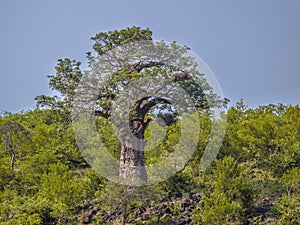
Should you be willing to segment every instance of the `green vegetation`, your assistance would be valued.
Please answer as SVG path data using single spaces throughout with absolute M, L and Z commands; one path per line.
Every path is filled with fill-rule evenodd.
M 25 224 L 165 224 L 258 224 L 291 225 L 300 224 L 300 106 L 271 105 L 263 106 L 253 109 L 247 109 L 242 100 L 226 111 L 227 129 L 223 144 L 217 157 L 205 171 L 199 171 L 199 164 L 210 134 L 210 123 L 209 114 L 202 113 L 199 117 L 200 123 L 200 134 L 198 146 L 193 158 L 184 169 L 169 179 L 151 186 L 141 187 L 133 187 L 115 184 L 97 174 L 83 158 L 76 144 L 71 124 L 70 108 L 74 97 L 74 89 L 82 75 L 79 62 L 66 59 L 59 60 L 56 68 L 57 74 L 50 77 L 50 88 L 60 92 L 60 96 L 51 97 L 42 95 L 36 98 L 38 104 L 35 109 L 17 114 L 3 113 L 0 118 L 0 224 Z M 145 151 L 145 165 L 155 163 L 169 156 L 180 135 L 180 119 L 167 123 L 167 119 L 173 117 L 164 115 L 166 124 L 166 137 L 159 146 L 151 147 Z M 120 37 L 126 43 L 132 40 L 132 31 L 136 33 L 135 39 L 139 40 L 140 36 L 150 39 L 152 32 L 134 27 L 120 32 L 102 33 L 95 36 L 92 40 L 109 40 L 114 44 L 110 47 L 97 42 L 93 47 L 101 55 L 117 45 Z M 114 132 L 110 122 L 104 118 L 97 118 L 96 123 L 100 138 L 113 156 L 119 159 L 121 154 L 121 144 Z M 145 138 L 151 136 L 151 129 L 162 129 L 156 123 L 151 124 L 145 131 Z M 88 52 L 88 59 L 93 61 L 93 56 Z
M 43 110 L 38 109 L 14 115 L 4 114 L 0 120 L 1 129 L 0 186 L 0 224 L 102 224 L 115 224 L 124 220 L 133 224 L 153 224 L 184 220 L 200 224 L 260 224 L 264 221 L 270 224 L 299 224 L 300 218 L 300 147 L 300 108 L 296 106 L 270 105 L 248 110 L 241 102 L 227 111 L 227 131 L 222 148 L 217 158 L 207 170 L 200 172 L 197 167 L 202 149 L 197 152 L 194 158 L 185 169 L 169 179 L 154 186 L 136 188 L 113 184 L 94 172 L 84 160 L 76 146 L 71 127 L 64 122 L 65 115 L 59 111 L 51 109 Z M 161 152 L 147 152 L 146 162 L 152 162 L 168 154 L 168 144 L 162 143 Z M 13 148 L 19 143 L 15 156 L 14 166 L 12 170 L 11 152 L 6 141 L 9 132 L 12 136 Z M 101 129 L 101 136 L 111 135 L 111 129 Z M 107 138 L 107 143 L 119 145 L 116 138 Z M 170 129 L 175 137 L 176 129 Z M 199 149 L 204 147 L 199 143 Z

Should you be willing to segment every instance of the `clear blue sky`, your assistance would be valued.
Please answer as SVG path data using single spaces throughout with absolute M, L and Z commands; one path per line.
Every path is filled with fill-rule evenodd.
M 34 97 L 40 94 L 50 94 L 46 75 L 53 74 L 57 59 L 67 57 L 85 62 L 85 52 L 90 51 L 92 43 L 89 38 L 100 31 L 106 31 L 128 27 L 133 25 L 151 29 L 154 33 L 154 38 L 158 40 L 173 41 L 186 45 L 203 58 L 215 74 L 226 96 L 234 103 L 241 98 L 251 107 L 272 103 L 299 104 L 300 90 L 300 0 L 179 0 L 154 0 L 150 1 L 136 0 L 120 1 L 112 0 L 26 0 L 22 1 L 12 0 L 0 0 L 0 72 L 1 76 L 0 91 L 0 109 L 15 112 L 32 108 L 35 104 Z

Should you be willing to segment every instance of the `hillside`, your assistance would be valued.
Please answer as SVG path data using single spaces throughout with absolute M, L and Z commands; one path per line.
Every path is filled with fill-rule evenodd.
M 209 133 L 209 119 L 201 116 L 201 135 L 197 150 L 185 169 L 165 181 L 147 187 L 134 187 L 119 185 L 109 181 L 94 171 L 86 162 L 77 148 L 68 112 L 63 110 L 45 109 L 35 109 L 31 111 L 15 114 L 4 113 L 0 119 L 0 224 L 142 224 L 278 224 L 293 225 L 300 224 L 300 106 L 268 105 L 249 110 L 241 101 L 226 113 L 227 123 L 226 135 L 216 160 L 204 171 L 199 170 L 199 163 L 205 147 Z M 176 138 L 176 123 L 168 126 L 169 133 L 160 146 L 144 155 L 147 163 L 162 159 L 170 154 L 170 147 Z M 118 140 L 114 135 L 109 124 L 99 119 L 98 124 L 99 137 L 103 139 L 113 155 L 118 158 L 119 154 L 110 146 L 119 146 Z

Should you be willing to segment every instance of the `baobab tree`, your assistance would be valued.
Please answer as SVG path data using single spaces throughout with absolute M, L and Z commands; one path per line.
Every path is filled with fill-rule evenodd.
M 56 69 L 56 75 L 51 75 L 49 84 L 52 89 L 60 92 L 60 97 L 55 96 L 51 97 L 42 95 L 37 97 L 38 105 L 65 109 L 70 111 L 70 107 L 76 105 L 76 114 L 82 109 L 96 117 L 101 117 L 109 121 L 113 121 L 118 129 L 118 136 L 121 144 L 119 170 L 119 176 L 126 178 L 133 175 L 139 177 L 143 183 L 147 183 L 147 173 L 145 169 L 144 148 L 145 144 L 144 134 L 151 121 L 158 121 L 157 115 L 162 116 L 160 120 L 168 118 L 165 123 L 169 124 L 179 118 L 177 109 L 173 105 L 175 97 L 183 99 L 182 105 L 188 104 L 189 101 L 193 103 L 193 107 L 200 110 L 207 109 L 213 105 L 226 105 L 226 100 L 219 98 L 205 80 L 205 76 L 198 70 L 196 61 L 188 54 L 189 48 L 180 46 L 175 43 L 156 42 L 152 41 L 152 32 L 148 29 L 142 29 L 138 27 L 132 27 L 118 31 L 102 32 L 90 38 L 95 42 L 93 46 L 94 54 L 88 51 L 87 56 L 89 69 L 83 72 L 79 69 L 81 63 L 67 59 L 60 59 Z M 148 81 L 143 78 L 156 78 L 156 82 Z M 161 87 L 157 87 L 159 80 Z M 180 87 L 185 92 L 179 91 Z

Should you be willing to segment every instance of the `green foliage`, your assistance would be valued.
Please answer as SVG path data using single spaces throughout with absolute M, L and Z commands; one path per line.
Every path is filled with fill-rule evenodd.
M 6 117 L 1 120 L 0 125 L 0 139 L 1 143 L 3 143 L 4 148 L 9 155 L 10 156 L 11 164 L 11 171 L 14 172 L 14 170 L 16 159 L 19 154 L 19 150 L 20 146 L 26 142 L 27 138 L 30 134 L 29 130 L 24 127 L 19 121 L 18 123 L 18 118 L 14 117 L 13 118 L 7 117 Z
M 300 224 L 300 190 L 300 167 L 296 167 L 286 171 L 281 178 L 280 181 L 283 185 L 285 187 L 286 191 L 280 199 L 279 197 L 279 201 L 275 208 L 276 213 L 279 215 L 278 225 L 279 224 L 295 225 Z
M 282 197 L 276 208 L 277 211 L 280 217 L 279 218 L 277 222 L 277 224 L 294 225 L 299 225 L 300 223 L 300 213 L 299 215 L 300 209 L 300 195 L 298 192 L 298 194 L 293 196 L 293 197 L 286 196 Z
M 81 185 L 79 181 L 76 177 L 73 177 L 71 171 L 68 170 L 68 167 L 60 163 L 56 163 L 58 164 L 50 165 L 48 173 L 42 175 L 41 179 L 41 183 L 39 192 L 39 196 L 44 199 L 47 203 L 51 210 L 51 216 L 56 217 L 60 215 L 68 215 L 69 213 L 73 213 L 74 208 L 73 206 L 78 204 L 81 199 L 81 195 L 83 187 Z
M 208 194 L 204 195 L 204 200 L 201 204 L 201 207 L 195 211 L 195 215 L 193 219 L 196 223 L 205 224 L 242 224 L 244 219 L 243 208 L 251 204 L 253 190 L 252 189 L 250 180 L 246 177 L 244 171 L 246 169 L 239 165 L 236 160 L 230 156 L 228 156 L 216 162 L 215 168 L 208 174 L 207 181 L 207 185 L 210 191 Z
M 100 32 L 90 39 L 96 42 L 93 46 L 93 49 L 100 55 L 102 55 L 111 50 L 117 47 L 134 41 L 147 40 L 152 40 L 152 33 L 153 32 L 148 29 L 142 29 L 138 27 L 133 26 L 133 27 L 125 29 L 117 30 L 106 32 Z M 87 53 L 89 57 L 91 57 L 91 53 Z
M 205 110 L 199 114 L 200 126 L 200 135 L 198 145 L 193 157 L 184 169 L 169 179 L 152 186 L 142 187 L 132 187 L 119 185 L 109 182 L 90 168 L 77 147 L 70 122 L 70 107 L 74 98 L 74 90 L 83 74 L 80 69 L 80 63 L 69 59 L 59 59 L 55 75 L 50 75 L 50 88 L 58 92 L 58 96 L 40 96 L 36 97 L 39 107 L 31 111 L 15 114 L 5 113 L 0 116 L 0 224 L 103 224 L 114 224 L 118 222 L 134 224 L 164 224 L 182 220 L 181 216 L 189 217 L 195 224 L 283 224 L 290 225 L 299 224 L 300 218 L 300 106 L 268 105 L 249 110 L 242 100 L 226 112 L 227 129 L 222 148 L 216 160 L 204 171 L 199 171 L 199 165 L 210 134 L 211 127 L 210 112 Z M 154 110 L 149 110 L 147 116 L 160 116 L 165 121 L 151 122 L 145 131 L 146 146 L 145 159 L 148 165 L 160 162 L 171 155 L 181 135 L 181 118 L 175 118 L 172 113 L 156 113 L 161 109 L 167 110 L 168 106 L 161 104 Z M 92 39 L 95 43 L 93 47 L 97 56 L 102 55 L 116 47 L 134 40 L 152 40 L 151 30 L 133 27 L 117 31 L 96 34 Z M 124 67 L 114 75 L 112 79 L 107 81 L 108 87 L 116 87 L 122 81 L 131 82 L 140 76 L 157 75 L 163 77 L 169 76 L 175 81 L 177 68 L 164 68 L 160 65 L 156 65 L 151 68 L 145 68 L 143 72 Z M 119 159 L 121 144 L 111 122 L 104 117 L 96 120 L 99 137 L 112 156 Z M 190 92 L 203 97 L 202 92 L 193 80 L 185 81 L 177 81 Z M 187 51 L 174 44 L 170 50 L 179 55 Z M 97 58 L 88 52 L 87 58 L 90 64 Z M 184 212 L 182 200 L 188 200 L 189 208 Z M 205 109 L 205 97 L 200 102 L 196 102 L 200 108 Z M 101 106 L 110 106 L 111 99 Z M 225 103 L 220 100 L 215 96 L 218 104 Z M 162 48 L 166 47 L 164 43 L 160 43 Z
M 289 194 L 297 192 L 300 192 L 300 168 L 298 167 L 296 167 L 289 170 L 284 173 L 280 180 L 282 184 L 286 187 L 287 193 Z
M 49 87 L 53 90 L 59 92 L 60 96 L 56 96 L 56 95 L 52 97 L 43 95 L 38 96 L 35 98 L 38 107 L 62 108 L 69 108 L 72 106 L 72 102 L 75 94 L 75 88 L 77 87 L 82 75 L 80 68 L 81 63 L 76 61 L 67 58 L 63 59 L 58 59 L 58 63 L 55 68 L 56 72 L 56 75 L 49 75 L 48 78 L 50 79 L 49 83 Z
M 120 148 L 121 144 L 118 138 L 116 130 L 113 128 L 113 124 L 106 120 L 102 118 L 97 118 L 96 121 L 96 125 L 99 135 L 99 137 L 101 141 L 105 146 L 105 147 L 109 152 L 111 154 L 116 158 L 120 158 Z
M 223 146 L 217 160 L 205 171 L 199 171 L 197 166 L 201 158 L 209 133 L 210 123 L 208 117 L 201 117 L 201 138 L 193 160 L 179 173 L 169 179 L 154 186 L 139 189 L 108 183 L 87 165 L 77 148 L 71 127 L 65 122 L 66 114 L 56 110 L 37 110 L 1 117 L 0 124 L 18 123 L 25 130 L 30 132 L 30 136 L 24 136 L 21 132 L 14 173 L 11 169 L 10 157 L 5 140 L 0 140 L 0 224 L 68 224 L 81 223 L 85 210 L 92 207 L 97 213 L 90 218 L 90 223 L 104 224 L 108 221 L 139 221 L 141 217 L 135 220 L 132 213 L 139 209 L 150 215 L 141 223 L 148 224 L 157 222 L 162 223 L 162 217 L 169 221 L 180 219 L 181 208 L 179 200 L 190 193 L 200 193 L 202 199 L 195 204 L 191 217 L 196 224 L 229 224 L 262 223 L 269 219 L 274 224 L 297 224 L 299 220 L 300 201 L 299 172 L 299 123 L 298 119 L 299 107 L 274 105 L 253 109 L 247 109 L 241 104 L 230 109 L 227 114 L 228 127 Z M 146 163 L 157 162 L 170 154 L 180 135 L 180 121 L 165 127 L 153 123 L 146 132 L 146 139 L 150 142 L 146 154 Z M 110 123 L 100 118 L 97 122 L 100 137 L 112 154 L 117 158 L 119 142 Z M 153 149 L 155 142 L 151 142 L 152 135 L 153 129 L 159 129 L 167 134 L 161 144 Z M 156 205 L 170 203 L 171 214 L 151 215 L 151 211 Z M 17 144 L 17 134 L 11 139 Z M 107 212 L 116 212 L 109 217 Z
M 252 109 L 246 110 L 244 106 L 240 104 L 230 109 L 227 114 L 227 122 L 228 120 L 227 133 L 221 153 L 230 154 L 241 161 L 246 161 L 250 158 L 255 159 L 253 167 L 263 167 L 267 171 L 272 171 L 275 176 L 281 176 L 286 170 L 300 164 L 299 153 L 299 128 L 300 124 L 299 119 L 299 107 L 276 105 L 263 106 L 256 109 Z

